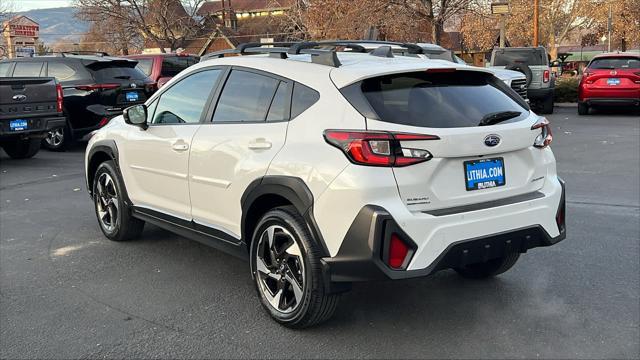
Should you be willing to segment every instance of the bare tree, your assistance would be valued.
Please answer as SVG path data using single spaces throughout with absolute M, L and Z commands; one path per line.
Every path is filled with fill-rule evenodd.
M 184 46 L 186 40 L 198 36 L 202 30 L 202 25 L 197 19 L 196 13 L 198 9 L 206 0 L 75 0 L 75 4 L 80 8 L 79 16 L 84 19 L 96 22 L 105 22 L 110 26 L 119 26 L 123 31 L 120 36 L 125 36 L 124 31 L 133 32 L 156 44 L 163 53 L 166 46 L 175 49 Z

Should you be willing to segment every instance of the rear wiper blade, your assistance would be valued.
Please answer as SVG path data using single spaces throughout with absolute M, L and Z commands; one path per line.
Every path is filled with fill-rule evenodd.
M 503 111 L 497 112 L 486 114 L 481 120 L 478 126 L 486 126 L 495 124 L 521 115 L 521 112 L 515 111 Z
M 127 80 L 131 78 L 131 76 L 123 75 L 121 76 L 116 76 L 113 78 L 118 79 L 122 79 Z

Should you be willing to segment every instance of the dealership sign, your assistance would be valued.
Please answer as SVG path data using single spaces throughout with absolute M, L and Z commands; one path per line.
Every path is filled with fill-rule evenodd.
M 11 36 L 38 37 L 39 33 L 39 25 L 31 25 L 13 24 L 9 24 L 10 37 Z

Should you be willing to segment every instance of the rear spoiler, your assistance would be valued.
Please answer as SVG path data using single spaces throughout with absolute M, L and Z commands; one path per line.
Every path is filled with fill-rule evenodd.
M 82 62 L 85 66 L 93 70 L 96 70 L 104 68 L 117 66 L 122 67 L 129 67 L 133 68 L 138 64 L 138 60 L 119 58 L 101 58 L 97 59 L 83 59 Z

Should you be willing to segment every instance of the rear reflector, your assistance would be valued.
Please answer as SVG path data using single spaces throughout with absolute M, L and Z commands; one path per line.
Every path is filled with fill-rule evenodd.
M 409 248 L 407 244 L 405 244 L 397 234 L 393 233 L 390 240 L 389 251 L 388 265 L 392 268 L 397 270 L 402 268 L 409 252 Z

